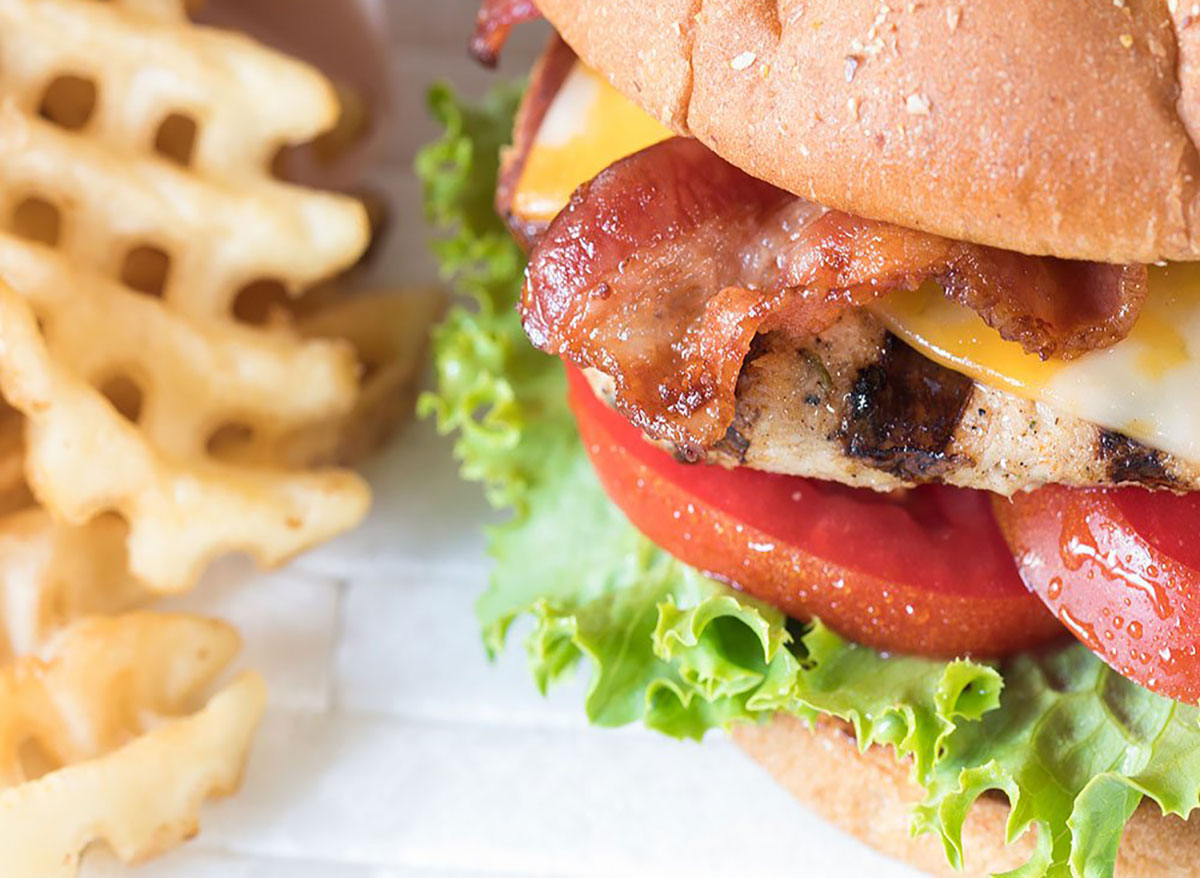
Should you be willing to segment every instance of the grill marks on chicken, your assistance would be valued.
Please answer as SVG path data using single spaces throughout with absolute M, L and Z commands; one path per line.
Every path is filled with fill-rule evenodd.
M 730 437 L 738 378 L 756 335 L 777 331 L 794 340 L 812 339 L 848 313 L 888 293 L 935 279 L 953 296 L 971 306 L 1002 333 L 1039 355 L 1067 357 L 1120 340 L 1132 326 L 1145 293 L 1145 267 L 1074 263 L 995 250 L 823 209 L 745 174 L 693 140 L 674 137 L 614 164 L 580 189 L 534 247 L 522 299 L 523 324 L 533 344 L 580 366 L 597 368 L 613 378 L 617 406 L 635 425 L 695 460 Z
M 840 436 L 846 454 L 909 482 L 933 481 L 962 462 L 961 455 L 947 452 L 973 389 L 972 379 L 934 363 L 889 334 L 884 339 L 881 355 L 876 362 L 859 370 L 842 405 Z
M 1100 430 L 1098 447 L 1101 459 L 1107 461 L 1109 475 L 1113 483 L 1135 483 L 1151 488 L 1180 489 L 1178 465 L 1173 464 L 1169 456 L 1123 434 L 1114 431 Z

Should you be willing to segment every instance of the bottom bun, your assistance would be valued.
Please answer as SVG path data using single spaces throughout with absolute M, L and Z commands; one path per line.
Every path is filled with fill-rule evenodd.
M 897 762 L 890 751 L 875 746 L 860 755 L 850 727 L 831 721 L 822 721 L 812 730 L 794 718 L 780 717 L 767 725 L 738 725 L 733 732 L 734 740 L 800 801 L 832 823 L 877 850 L 935 876 L 978 878 L 1012 869 L 1026 861 L 1033 849 L 1033 833 L 1027 833 L 1010 846 L 1004 846 L 1004 827 L 1009 808 L 1003 796 L 983 796 L 973 808 L 963 831 L 966 870 L 959 872 L 948 867 L 940 840 L 932 834 L 913 839 L 909 833 L 911 807 L 921 799 L 921 791 L 909 778 L 908 765 Z M 1116 878 L 1189 878 L 1200 875 L 1200 818 L 1195 825 L 1174 816 L 1162 817 L 1156 806 L 1143 802 L 1129 822 L 1119 851 Z

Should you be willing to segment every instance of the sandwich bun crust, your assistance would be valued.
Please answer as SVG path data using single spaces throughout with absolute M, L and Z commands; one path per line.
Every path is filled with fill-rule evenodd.
M 931 875 L 961 878 L 981 878 L 1018 867 L 1031 855 L 1035 838 L 1028 832 L 1009 847 L 1004 846 L 1004 826 L 1010 809 L 1002 797 L 983 796 L 972 809 L 964 827 L 965 870 L 959 872 L 949 868 L 939 839 L 930 834 L 913 839 L 909 834 L 910 808 L 921 799 L 920 789 L 909 780 L 907 764 L 897 762 L 890 751 L 875 746 L 860 755 L 851 730 L 838 722 L 822 721 L 812 730 L 794 718 L 778 717 L 767 725 L 739 725 L 732 731 L 736 742 L 800 801 L 832 823 L 877 850 Z M 1116 878 L 1194 878 L 1200 874 L 1200 824 L 1163 816 L 1154 805 L 1143 802 L 1127 825 L 1118 854 Z
M 607 76 L 619 90 L 678 132 L 697 137 L 729 161 L 764 180 L 830 207 L 954 238 L 1035 254 L 1114 262 L 1200 259 L 1200 26 L 1189 14 L 1192 4 L 1142 0 L 1082 3 L 1077 0 L 990 0 L 883 4 L 861 0 L 539 0 L 539 7 L 584 61 Z

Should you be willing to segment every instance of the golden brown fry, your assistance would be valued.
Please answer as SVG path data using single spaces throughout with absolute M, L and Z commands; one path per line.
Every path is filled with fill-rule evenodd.
M 22 655 L 38 653 L 52 636 L 79 618 L 93 614 L 122 612 L 147 602 L 152 595 L 129 575 L 125 549 L 126 527 L 117 517 L 99 517 L 79 527 L 56 523 L 42 508 L 32 507 L 0 518 L 0 667 Z
M 0 515 L 5 515 L 33 504 L 33 498 L 25 482 L 24 468 L 23 420 L 20 413 L 0 402 Z
M 270 179 L 261 171 L 236 163 L 224 165 L 205 150 L 220 131 L 214 124 L 200 135 L 190 170 L 152 156 L 129 155 L 104 139 L 98 121 L 91 122 L 85 137 L 37 118 L 25 117 L 11 102 L 0 109 L 0 192 L 17 199 L 9 211 L 16 211 L 32 196 L 54 207 L 59 215 L 57 246 L 77 266 L 105 277 L 127 277 L 146 290 L 149 272 L 144 264 L 126 273 L 125 262 L 143 249 L 157 251 L 163 279 L 161 294 L 169 308 L 200 320 L 227 320 L 240 290 L 261 279 L 277 281 L 290 291 L 299 291 L 353 263 L 366 243 L 368 228 L 366 215 L 359 203 L 341 196 L 306 190 Z M 0 0 L 0 30 L 7 25 L 3 7 L 14 0 Z M 153 143 L 154 130 L 138 132 Z M 100 10 L 104 5 L 75 0 Z
M 309 140 L 334 124 L 338 114 L 333 87 L 314 70 L 233 34 L 190 25 L 180 0 L 124 0 L 102 4 L 82 0 L 0 1 L 0 216 L 12 217 L 8 232 L 0 229 L 0 275 L 29 302 L 45 331 L 44 345 L 21 310 L 1 293 L 5 341 L 0 392 L 27 417 L 24 480 L 55 518 L 78 525 L 105 511 L 119 512 L 129 523 L 129 560 L 133 573 L 157 592 L 187 588 L 214 555 L 239 549 L 274 564 L 357 523 L 367 505 L 364 483 L 346 472 L 286 472 L 290 460 L 265 452 L 313 425 L 335 424 L 355 410 L 356 376 L 353 354 L 344 343 L 303 338 L 285 322 L 264 329 L 239 323 L 240 297 L 276 287 L 291 295 L 353 264 L 367 242 L 366 212 L 352 199 L 283 183 L 268 176 L 268 161 L 280 144 Z M 208 449 L 233 432 L 253 450 L 254 468 L 212 462 Z M 26 499 L 12 474 L 0 487 L 9 509 Z M 15 446 L 0 421 L 0 453 Z
M 106 840 L 120 857 L 130 862 L 167 849 L 196 831 L 198 805 L 206 796 L 230 792 L 236 786 L 266 697 L 261 679 L 252 674 L 242 675 L 195 713 L 203 695 L 236 652 L 239 639 L 229 626 L 195 616 L 136 614 L 76 622 L 51 645 L 47 659 L 23 658 L 0 671 L 0 858 L 6 876 L 35 878 L 76 875 L 79 855 L 94 840 Z
M 305 548 L 330 537 L 364 515 L 370 498 L 365 484 L 352 472 L 335 470 L 291 473 L 195 462 L 160 453 L 94 389 L 51 358 L 26 302 L 0 283 L 0 326 L 4 326 L 5 344 L 0 349 L 0 393 L 27 417 L 26 475 L 35 494 L 49 509 L 69 522 L 81 524 L 102 512 L 120 513 L 129 525 L 129 560 L 131 572 L 155 591 L 172 592 L 189 588 L 206 565 L 218 555 L 244 550 L 263 564 L 277 564 Z
M 347 153 L 364 140 L 370 130 L 371 122 L 371 111 L 362 93 L 348 84 L 339 82 L 335 86 L 340 110 L 336 125 L 313 140 L 311 147 L 313 153 L 317 160 L 325 164 L 332 164 L 344 157 Z
M 238 36 L 195 26 L 186 19 L 193 0 L 0 0 L 0 389 L 0 874 L 74 876 L 80 853 L 91 841 L 106 841 L 127 861 L 158 853 L 194 832 L 201 799 L 234 788 L 264 701 L 261 679 L 243 675 L 202 707 L 200 699 L 237 647 L 229 626 L 190 617 L 123 613 L 160 593 L 187 589 L 215 555 L 242 550 L 271 565 L 351 526 L 364 514 L 369 497 L 364 483 L 350 472 L 312 469 L 314 461 L 340 460 L 373 443 L 409 404 L 425 330 L 441 303 L 431 294 L 332 304 L 298 322 L 295 296 L 355 264 L 367 242 L 366 211 L 354 200 L 281 182 L 268 174 L 271 160 L 281 145 L 306 142 L 339 123 L 315 150 L 340 155 L 368 131 L 368 109 L 350 95 L 339 117 L 333 88 L 317 72 Z M 243 452 L 237 465 L 212 455 L 232 435 Z
M 199 807 L 205 798 L 230 794 L 237 788 L 265 699 L 264 683 L 255 674 L 242 674 L 215 696 L 197 713 L 157 727 L 104 757 L 63 768 L 42 778 L 0 792 L 0 808 L 6 819 L 0 822 L 0 855 L 13 878 L 71 878 L 77 874 L 80 854 L 93 841 L 105 841 L 124 862 L 134 863 L 162 853 L 197 833 Z
M 230 420 L 243 420 L 262 437 L 281 436 L 308 422 L 335 417 L 350 410 L 356 390 L 356 367 L 353 352 L 344 344 L 304 341 L 294 334 L 268 333 L 241 325 L 190 320 L 163 307 L 161 302 L 75 267 L 57 251 L 27 245 L 0 232 L 0 275 L 22 294 L 46 325 L 49 346 L 56 360 L 87 381 L 101 388 L 118 375 L 131 378 L 142 392 L 138 426 L 162 451 L 179 456 L 200 457 L 210 435 Z
M 309 337 L 346 339 L 355 348 L 361 368 L 360 390 L 354 410 L 347 416 L 304 428 L 291 436 L 291 453 L 298 460 L 333 463 L 347 463 L 359 460 L 379 448 L 413 409 L 430 327 L 444 312 L 446 296 L 440 289 L 426 287 L 364 294 L 329 304 L 300 320 L 299 330 Z
M 297 328 L 305 337 L 347 341 L 357 356 L 360 384 L 353 410 L 302 426 L 271 444 L 255 443 L 243 432 L 231 430 L 218 436 L 209 449 L 222 460 L 247 464 L 284 460 L 291 466 L 345 465 L 357 462 L 377 450 L 412 412 L 426 350 L 429 328 L 443 312 L 447 299 L 441 290 L 430 287 L 360 293 L 349 297 L 332 286 L 318 292 L 319 302 L 309 303 L 297 318 Z

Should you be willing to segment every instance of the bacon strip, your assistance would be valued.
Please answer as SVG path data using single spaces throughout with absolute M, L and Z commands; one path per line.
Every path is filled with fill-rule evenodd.
M 950 295 L 971 306 L 1003 334 L 1040 355 L 1066 357 L 1121 339 L 1131 327 L 1145 293 L 1145 267 L 1078 263 L 995 250 L 820 208 L 745 174 L 693 140 L 675 137 L 616 163 L 579 189 L 533 250 L 521 304 L 524 329 L 534 345 L 578 365 L 596 367 L 615 379 L 618 407 L 640 429 L 697 456 L 723 437 L 733 417 L 736 379 L 756 333 L 780 329 L 800 339 L 828 328 L 849 308 L 862 306 L 885 294 L 936 278 Z
M 500 54 L 514 25 L 539 18 L 541 14 L 532 0 L 484 0 L 476 18 L 475 30 L 469 43 L 469 53 L 479 62 L 488 67 L 495 67 L 499 60 Z
M 936 275 L 948 295 L 976 310 L 984 320 L 1005 338 L 1020 343 L 1026 351 L 1044 358 L 1072 359 L 1088 351 L 1112 345 L 1127 336 L 1136 321 L 1148 289 L 1146 265 L 1119 265 L 1028 256 L 994 248 L 958 243 L 954 259 Z

